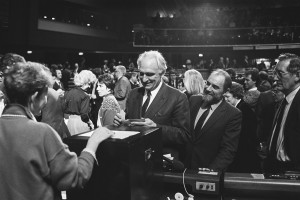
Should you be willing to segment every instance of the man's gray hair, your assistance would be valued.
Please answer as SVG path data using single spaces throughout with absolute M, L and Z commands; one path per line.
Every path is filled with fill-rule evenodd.
M 161 73 L 159 74 L 164 75 L 167 69 L 167 66 L 165 58 L 164 58 L 160 52 L 152 50 L 148 51 L 143 52 L 145 53 L 140 54 L 138 59 L 137 62 L 138 68 L 140 68 L 142 60 L 146 58 L 150 58 L 148 59 L 154 58 L 156 61 L 157 65 L 161 72 Z
M 116 70 L 119 69 L 122 74 L 125 75 L 126 74 L 126 70 L 125 66 L 121 65 L 117 65 L 119 66 L 116 66 Z

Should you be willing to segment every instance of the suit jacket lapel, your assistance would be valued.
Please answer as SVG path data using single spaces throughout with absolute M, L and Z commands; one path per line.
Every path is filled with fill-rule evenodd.
M 243 102 L 244 102 L 242 98 L 236 106 L 237 109 L 238 107 L 239 111 Z
M 132 97 L 133 100 L 134 98 L 133 105 L 130 106 L 135 109 L 131 109 L 131 113 L 133 114 L 129 114 L 126 118 L 130 117 L 133 118 L 141 118 L 141 107 L 142 107 L 144 92 L 145 90 L 142 86 L 140 89 L 139 87 L 137 93 L 133 96 Z M 128 112 L 130 111 L 125 111 Z
M 300 91 L 299 89 L 295 96 L 292 102 L 291 103 L 289 111 L 288 111 L 285 124 L 285 129 L 288 123 L 289 124 L 297 123 L 296 120 L 298 118 L 297 116 L 298 110 L 299 112 L 298 106 L 300 99 Z M 289 131 L 287 131 L 286 130 L 285 135 L 289 133 Z M 285 139 L 284 141 L 286 141 Z
M 167 87 L 164 82 L 162 85 L 160 89 L 150 105 L 147 110 L 145 114 L 145 118 L 149 118 L 152 119 L 154 118 L 156 113 L 159 112 L 159 111 L 166 101 L 167 100 L 166 95 L 168 95 L 167 92 Z
M 281 104 L 277 107 L 274 118 L 273 119 L 272 127 L 271 132 L 272 130 L 271 134 L 271 138 L 272 137 L 273 131 L 275 127 L 279 113 L 281 107 L 284 99 L 279 103 Z
M 190 111 L 191 115 L 190 130 L 192 131 L 190 131 L 193 138 L 195 138 L 195 134 L 196 135 L 194 131 L 194 127 L 195 121 L 196 118 L 200 108 L 203 103 L 203 99 L 202 96 L 197 97 L 197 99 L 194 99 L 195 103 L 192 103 L 195 105 L 191 105 Z M 196 98 L 195 96 L 194 98 Z
M 202 96 L 199 96 L 199 103 L 197 102 L 193 107 L 192 109 L 191 107 L 191 120 L 192 118 L 191 123 L 191 127 L 193 127 L 194 129 L 195 120 L 199 111 L 200 108 L 203 102 L 203 100 Z
M 136 99 L 137 105 L 137 110 L 139 118 L 141 118 L 141 112 L 143 101 L 143 97 L 145 93 L 145 89 L 146 88 L 142 87 L 140 89 L 139 87 L 138 94 L 138 95 Z
M 215 125 L 217 120 L 224 115 L 221 115 L 226 111 L 226 107 L 225 100 L 222 100 L 222 102 L 212 114 L 206 122 L 201 130 L 201 133 L 199 134 L 197 134 L 197 138 L 198 138 L 202 135 L 208 130 L 209 130 L 211 126 Z

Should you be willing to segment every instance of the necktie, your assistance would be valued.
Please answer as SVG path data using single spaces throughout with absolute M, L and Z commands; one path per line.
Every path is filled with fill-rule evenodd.
M 147 93 L 147 98 L 142 107 L 141 117 L 145 118 L 144 117 L 144 116 L 150 101 L 151 93 L 149 90 Z
M 204 122 L 205 122 L 205 120 L 207 117 L 209 113 L 210 107 L 208 107 L 202 114 L 197 123 L 195 127 L 195 133 L 198 134 L 196 133 L 200 131 L 202 127 Z
M 285 108 L 285 107 L 287 104 L 287 102 L 285 98 L 284 98 L 279 109 L 277 116 L 275 119 L 276 120 L 275 127 L 276 125 L 272 140 L 270 144 L 270 152 L 272 155 L 276 155 L 276 150 L 278 138 L 281 126 L 281 124 Z

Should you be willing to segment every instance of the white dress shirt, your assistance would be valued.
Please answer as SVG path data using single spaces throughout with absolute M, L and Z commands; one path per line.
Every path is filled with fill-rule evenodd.
M 161 79 L 160 83 L 157 88 L 149 92 L 151 93 L 150 97 L 150 100 L 148 106 L 146 110 L 147 110 L 153 101 L 156 96 L 162 85 L 163 80 Z M 147 95 L 147 91 L 146 89 L 143 97 L 143 104 L 144 104 L 148 96 Z

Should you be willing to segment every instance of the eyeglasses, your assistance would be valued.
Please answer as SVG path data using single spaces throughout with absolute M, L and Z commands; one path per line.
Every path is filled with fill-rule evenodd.
M 147 77 L 150 77 L 155 75 L 155 73 L 148 72 L 144 73 L 145 72 L 139 72 L 139 74 L 142 78 L 145 74 Z
M 283 77 L 283 75 L 290 73 L 288 72 L 283 72 L 279 70 L 274 69 L 276 70 L 274 70 L 274 75 L 281 78 Z

